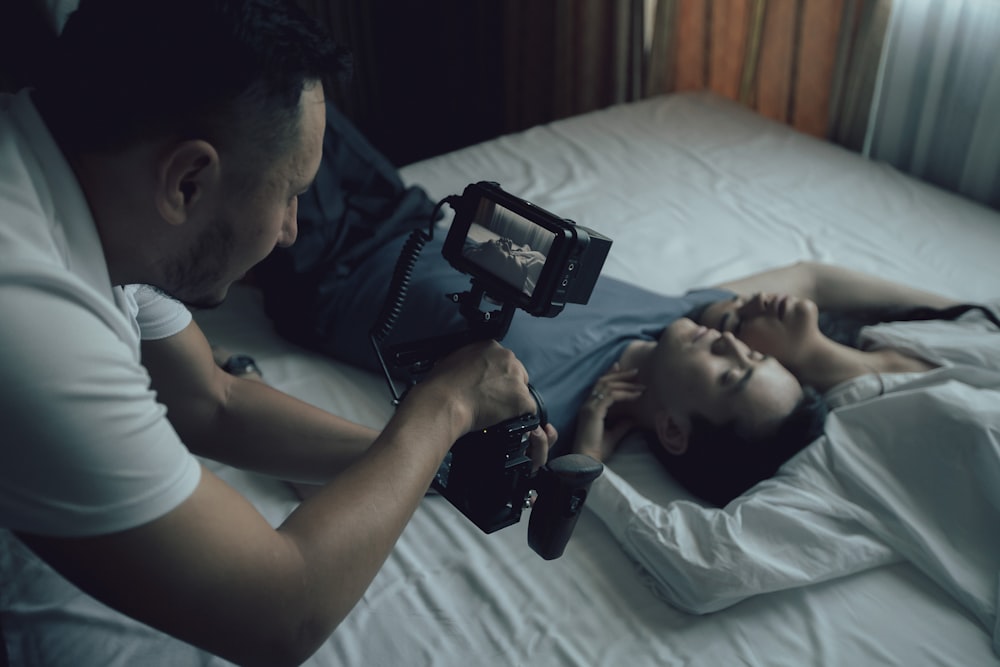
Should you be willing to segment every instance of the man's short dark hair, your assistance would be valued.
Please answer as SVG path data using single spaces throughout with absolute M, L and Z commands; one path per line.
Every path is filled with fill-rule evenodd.
M 666 451 L 653 435 L 648 438 L 650 448 L 672 476 L 691 493 L 703 500 L 716 506 L 722 507 L 757 483 L 774 475 L 782 464 L 822 435 L 824 422 L 828 412 L 826 403 L 821 395 L 811 387 L 803 387 L 803 396 L 790 414 L 783 420 L 775 433 L 766 437 L 742 433 L 735 423 L 716 425 L 697 415 L 693 417 L 686 451 L 678 456 Z
M 57 139 L 69 150 L 91 152 L 114 151 L 141 140 L 166 138 L 203 139 L 222 149 L 248 146 L 270 155 L 286 150 L 298 126 L 300 94 L 311 83 L 334 78 L 347 66 L 347 58 L 306 14 L 292 3 L 281 0 L 82 0 L 77 10 L 71 14 L 56 44 L 51 66 L 39 82 L 36 96 Z

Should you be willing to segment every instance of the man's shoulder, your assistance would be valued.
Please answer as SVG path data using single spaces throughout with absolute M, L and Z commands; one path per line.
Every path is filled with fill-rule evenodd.
M 0 95 L 0 257 L 3 265 L 32 261 L 42 265 L 58 258 L 54 221 L 55 209 L 37 173 L 44 167 L 32 150 L 32 140 L 15 117 L 15 109 L 11 108 L 15 95 Z

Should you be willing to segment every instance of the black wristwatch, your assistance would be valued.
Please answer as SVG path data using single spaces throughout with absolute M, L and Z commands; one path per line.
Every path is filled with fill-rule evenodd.
M 251 356 L 243 354 L 234 354 L 228 358 L 221 368 L 228 373 L 235 376 L 241 376 L 254 373 L 262 377 L 262 373 Z

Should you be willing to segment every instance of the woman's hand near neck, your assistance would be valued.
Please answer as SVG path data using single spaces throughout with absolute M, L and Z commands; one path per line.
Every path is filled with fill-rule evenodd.
M 634 381 L 647 387 L 655 381 L 650 372 L 649 358 L 657 346 L 655 342 L 643 340 L 635 340 L 628 344 L 617 361 L 620 370 L 625 371 L 636 369 L 637 373 Z M 610 417 L 617 418 L 626 417 L 634 421 L 642 428 L 649 428 L 649 421 L 647 417 L 651 409 L 649 403 L 650 399 L 647 392 L 635 400 L 618 403 L 612 406 L 608 413 Z

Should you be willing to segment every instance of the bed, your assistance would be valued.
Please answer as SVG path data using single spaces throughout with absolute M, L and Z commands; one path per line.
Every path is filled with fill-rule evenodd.
M 690 93 L 658 97 L 552 123 L 410 165 L 400 170 L 406 183 L 422 185 L 435 201 L 460 192 L 470 180 L 495 180 L 509 191 L 615 239 L 604 273 L 670 295 L 805 258 L 836 263 L 967 300 L 985 300 L 1000 293 L 1000 214 L 930 186 L 836 146 L 799 134 L 710 93 Z M 695 617 L 676 610 L 659 598 L 644 572 L 624 554 L 605 527 L 586 510 L 563 557 L 545 562 L 527 547 L 525 521 L 490 535 L 482 534 L 442 498 L 428 495 L 364 598 L 311 663 L 317 665 L 863 665 L 1000 665 L 987 632 L 965 609 L 911 565 L 900 563 L 808 587 L 759 596 L 713 614 Z M 210 340 L 255 356 L 270 383 L 322 407 L 376 427 L 392 413 L 384 379 L 293 346 L 275 335 L 253 287 L 238 286 L 222 309 L 197 315 Z M 680 493 L 639 442 L 628 442 L 609 466 L 645 494 L 665 504 Z M 282 485 L 223 470 L 276 521 L 295 501 Z
M 407 166 L 400 171 L 405 182 L 422 186 L 435 201 L 460 191 L 472 180 L 494 180 L 511 192 L 614 239 L 604 274 L 671 295 L 805 258 L 836 263 L 967 300 L 983 300 L 1000 295 L 1000 213 L 929 186 L 895 170 L 767 120 L 727 100 L 704 92 L 656 97 L 555 122 Z M 758 596 L 716 613 L 695 617 L 669 606 L 594 514 L 585 509 L 563 557 L 547 562 L 527 547 L 527 519 L 487 536 L 439 496 L 428 494 L 371 587 L 336 632 L 307 664 L 377 667 L 499 665 L 708 665 L 1000 665 L 988 632 L 960 604 L 910 564 L 898 563 L 815 585 Z M 393 412 L 385 379 L 295 346 L 276 334 L 255 287 L 240 284 L 221 308 L 195 315 L 212 342 L 254 356 L 270 384 L 335 413 L 378 428 Z M 221 664 L 106 612 L 94 613 L 101 623 L 128 638 L 113 664 L 148 664 L 152 654 L 163 664 Z M 681 494 L 640 442 L 629 441 L 608 465 L 640 491 L 664 505 Z M 223 477 L 247 495 L 274 524 L 293 508 L 297 498 L 286 484 L 210 464 Z M 64 631 L 65 651 L 86 650 L 87 636 Z

